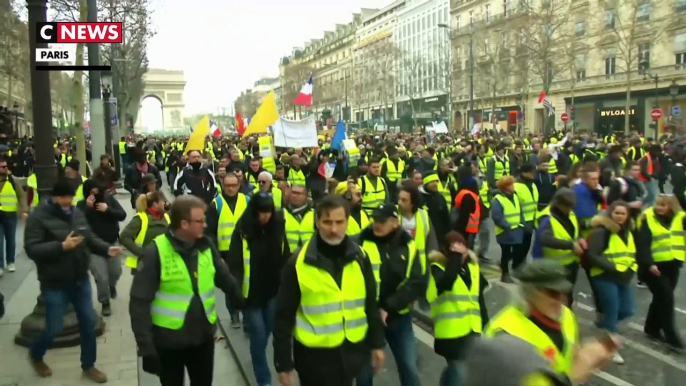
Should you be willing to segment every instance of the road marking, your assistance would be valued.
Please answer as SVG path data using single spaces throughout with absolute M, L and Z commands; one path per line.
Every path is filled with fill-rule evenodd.
M 608 373 L 602 371 L 598 371 L 600 372 L 595 373 L 596 376 L 604 380 L 617 386 L 636 386 L 632 384 L 612 375 Z
M 675 311 L 683 314 L 686 314 L 686 310 L 685 310 L 678 308 L 674 308 Z
M 583 310 L 591 312 L 596 312 L 596 309 L 593 307 L 577 301 L 578 302 L 574 302 L 574 306 L 575 306 Z M 643 326 L 640 325 L 634 322 L 628 321 L 630 322 L 623 323 L 632 329 L 641 332 L 643 332 Z

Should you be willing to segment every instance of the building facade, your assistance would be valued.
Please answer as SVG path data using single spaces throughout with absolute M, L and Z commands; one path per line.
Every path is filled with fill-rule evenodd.
M 449 0 L 406 0 L 403 8 L 398 11 L 393 39 L 399 52 L 396 62 L 395 85 L 396 113 L 398 117 L 410 115 L 415 118 L 433 119 L 439 117 L 447 118 L 450 114 L 448 101 L 451 90 L 450 64 L 451 60 L 449 18 Z
M 392 37 L 395 30 L 398 12 L 405 6 L 405 0 L 400 0 L 394 2 L 363 19 L 362 24 L 356 31 L 353 53 L 352 105 L 352 121 L 360 123 L 365 121 L 370 127 L 375 123 L 395 118 L 395 62 L 398 56 L 398 51 Z
M 613 131 L 623 131 L 628 123 L 629 128 L 654 137 L 670 122 L 680 124 L 680 116 L 672 116 L 672 110 L 679 113 L 686 105 L 686 0 L 618 1 L 593 2 L 588 0 L 541 0 L 516 2 L 512 0 L 451 0 L 451 14 L 453 105 L 465 126 L 474 123 L 483 127 L 535 131 L 569 128 L 606 134 Z M 547 90 L 547 97 L 556 110 L 551 116 L 538 100 L 542 90 Z M 649 113 L 656 107 L 662 109 L 664 118 L 653 123 Z M 570 122 L 563 123 L 560 116 L 566 112 L 570 118 Z
M 268 93 L 280 87 L 279 78 L 269 77 L 263 77 L 256 81 L 253 88 L 243 91 L 237 99 L 234 104 L 235 111 L 240 113 L 244 117 L 252 117 L 256 112 L 261 103 Z M 277 99 L 277 107 L 279 106 L 279 102 Z

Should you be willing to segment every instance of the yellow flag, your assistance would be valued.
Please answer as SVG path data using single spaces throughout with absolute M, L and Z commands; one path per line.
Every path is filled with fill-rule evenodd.
M 203 152 L 205 148 L 205 144 L 206 136 L 209 135 L 210 127 L 210 122 L 208 116 L 204 116 L 196 125 L 193 131 L 190 136 L 184 151 L 184 154 L 186 154 L 191 150 L 197 150 Z
M 244 137 L 252 134 L 267 133 L 268 127 L 276 123 L 279 117 L 275 100 L 274 92 L 270 91 L 261 104 L 256 113 L 252 118 L 243 136 Z

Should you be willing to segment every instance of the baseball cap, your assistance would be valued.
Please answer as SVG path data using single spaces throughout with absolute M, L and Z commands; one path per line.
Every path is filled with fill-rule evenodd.
M 380 222 L 384 222 L 392 218 L 398 218 L 398 213 L 396 207 L 393 205 L 381 205 L 376 208 L 373 212 L 372 216 L 374 220 Z

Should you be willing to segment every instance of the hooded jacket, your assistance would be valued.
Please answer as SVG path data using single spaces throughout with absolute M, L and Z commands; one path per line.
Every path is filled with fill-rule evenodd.
M 470 271 L 469 262 L 477 264 L 479 263 L 477 255 L 473 251 L 467 250 L 468 258 L 463 261 L 463 255 L 455 252 L 450 251 L 447 256 L 439 251 L 434 251 L 430 252 L 428 258 L 430 263 L 440 263 L 446 268 L 443 270 L 434 265 L 431 265 L 430 272 L 436 284 L 438 296 L 447 291 L 451 291 L 458 277 L 470 289 L 475 285 L 479 285 L 479 301 L 482 327 L 487 325 L 489 321 L 489 317 L 484 297 L 484 291 L 489 285 L 487 280 L 481 272 L 479 283 L 472 283 Z M 449 360 L 463 360 L 466 356 L 471 340 L 480 335 L 477 333 L 473 333 L 464 337 L 451 339 L 435 339 L 434 344 L 434 349 L 437 354 Z
M 95 203 L 92 208 L 87 205 L 87 196 L 76 204 L 77 208 L 83 212 L 93 232 L 104 241 L 108 243 L 113 244 L 117 242 L 119 238 L 119 223 L 126 219 L 126 213 L 115 197 L 104 191 L 101 183 L 94 180 L 86 180 L 83 185 L 84 194 L 88 194 L 93 188 L 98 188 L 100 192 L 95 198 Z M 108 206 L 105 212 L 101 212 L 96 209 L 97 203 L 104 203 Z
M 593 278 L 611 281 L 621 285 L 627 285 L 631 283 L 634 273 L 631 269 L 624 272 L 617 272 L 614 264 L 605 257 L 604 253 L 609 244 L 610 236 L 617 234 L 626 244 L 630 229 L 630 220 L 623 226 L 617 223 L 605 214 L 600 214 L 592 218 L 591 224 L 593 228 L 588 238 L 588 248 L 586 255 L 588 262 L 591 267 L 596 267 L 601 268 L 604 272 Z

